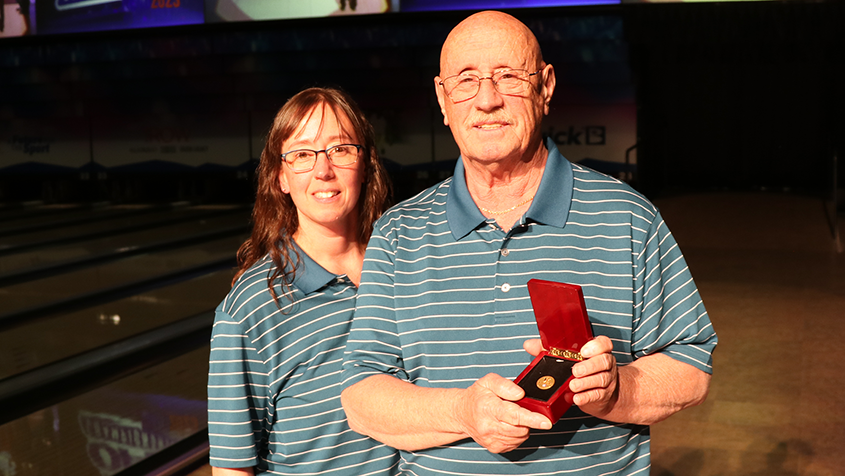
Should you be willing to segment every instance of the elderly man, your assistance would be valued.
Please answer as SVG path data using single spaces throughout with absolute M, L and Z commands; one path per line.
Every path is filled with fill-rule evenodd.
M 402 471 L 407 474 L 647 474 L 649 466 L 649 425 L 706 399 L 716 336 L 679 249 L 655 207 L 625 184 L 565 160 L 552 141 L 541 138 L 541 119 L 548 111 L 556 83 L 553 66 L 544 62 L 536 37 L 519 20 L 500 12 L 480 12 L 461 22 L 446 39 L 434 88 L 444 117 L 462 153 L 453 177 L 394 207 L 377 222 L 366 256 L 356 312 L 345 355 L 342 400 L 351 428 L 402 450 Z M 581 285 L 596 338 L 580 349 L 585 360 L 572 367 L 574 404 L 556 424 L 514 403 L 525 393 L 513 380 L 542 348 L 526 284 L 531 277 Z

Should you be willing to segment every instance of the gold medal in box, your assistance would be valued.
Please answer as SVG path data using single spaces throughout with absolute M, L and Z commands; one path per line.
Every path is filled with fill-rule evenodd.
M 542 390 L 546 390 L 550 389 L 554 386 L 555 382 L 554 377 L 546 375 L 539 378 L 536 383 L 537 387 Z
M 544 414 L 553 424 L 568 410 L 572 401 L 572 393 L 569 389 L 569 383 L 572 378 L 571 370 L 572 366 L 583 359 L 579 351 L 585 343 L 594 337 L 587 313 L 582 290 L 578 285 L 533 279 L 528 281 L 528 288 L 544 350 L 514 381 L 524 389 L 526 396 L 516 403 L 532 411 Z

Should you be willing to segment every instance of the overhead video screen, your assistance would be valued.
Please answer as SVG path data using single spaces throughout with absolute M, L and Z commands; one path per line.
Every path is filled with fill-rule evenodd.
M 684 3 L 686 0 L 0 0 L 0 38 L 20 36 L 132 29 L 195 24 L 309 18 L 349 15 L 368 15 L 401 12 L 500 9 L 648 3 Z M 692 1 L 733 1 L 729 0 L 687 0 Z
M 0 18 L 0 37 L 50 34 L 132 29 L 204 23 L 205 0 L 1 0 L 3 4 L 3 12 Z
M 751 2 L 765 2 L 778 1 L 776 0 L 622 0 L 622 4 L 634 4 L 657 3 L 738 3 L 742 2 L 746 3 Z
M 311 0 L 307 1 L 297 0 L 206 0 L 206 21 L 210 23 L 221 22 L 307 18 L 362 14 L 377 14 L 400 10 L 398 0 Z
M 511 0 L 507 1 L 461 0 L 401 0 L 401 11 L 437 11 L 460 10 L 528 8 L 541 7 L 569 6 L 611 4 L 619 4 L 622 0 Z

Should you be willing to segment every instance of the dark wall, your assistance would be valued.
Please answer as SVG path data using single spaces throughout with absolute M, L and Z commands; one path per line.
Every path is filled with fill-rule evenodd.
M 626 11 L 626 34 L 631 50 L 632 67 L 637 82 L 640 185 L 649 194 L 692 189 L 795 189 L 826 195 L 832 183 L 832 158 L 837 149 L 842 155 L 845 77 L 845 5 L 834 3 L 749 2 L 736 4 L 648 5 Z
M 410 110 L 427 118 L 432 114 L 431 74 L 436 68 L 439 46 L 453 24 L 449 17 L 391 15 L 389 19 L 377 17 L 335 18 L 156 29 L 9 39 L 0 44 L 0 120 L 48 119 L 83 125 L 97 118 L 194 114 L 244 117 L 256 112 L 275 112 L 291 95 L 309 86 L 338 86 L 350 92 L 366 111 L 388 115 L 386 134 L 401 134 L 401 116 Z M 237 159 L 244 166 L 233 168 L 186 169 L 166 164 L 145 164 L 104 172 L 94 163 L 92 172 L 23 163 L 0 172 L 0 202 L 42 199 L 50 201 L 87 200 L 146 201 L 197 199 L 202 200 L 250 200 L 254 165 L 261 152 L 260 147 Z M 269 121 L 250 125 L 258 135 L 269 127 Z M 238 139 L 246 141 L 242 131 L 236 132 Z
M 832 155 L 843 150 L 845 99 L 844 6 L 839 3 L 742 2 L 737 4 L 664 4 L 585 8 L 528 9 L 513 12 L 537 31 L 547 57 L 571 84 L 606 81 L 608 92 L 633 81 L 636 86 L 638 187 L 650 195 L 693 189 L 799 189 L 822 195 L 830 188 Z M 467 12 L 396 14 L 367 17 L 250 23 L 78 35 L 7 39 L 0 44 L 0 119 L 53 117 L 75 124 L 97 116 L 147 114 L 166 109 L 175 113 L 223 114 L 276 109 L 293 93 L 310 85 L 338 85 L 349 91 L 367 111 L 377 111 L 387 125 L 384 135 L 402 135 L 404 121 L 421 115 L 443 134 L 430 80 L 436 71 L 440 46 L 447 33 Z M 155 195 L 162 184 L 136 170 L 127 170 L 125 179 L 92 182 L 104 173 L 52 170 L 50 175 L 5 175 L 7 187 L 0 200 L 143 199 L 239 198 L 247 195 L 251 185 L 248 163 L 239 170 L 182 171 L 167 193 Z M 448 170 L 416 168 L 396 173 L 401 198 L 441 178 Z M 78 181 L 82 175 L 89 181 L 79 194 Z M 451 158 L 435 156 L 433 147 L 431 164 Z
M 411 167 L 392 167 L 398 198 L 403 198 L 451 174 L 451 167 L 442 163 L 456 158 L 456 148 L 442 119 L 434 94 L 432 78 L 437 74 L 440 48 L 450 29 L 468 15 L 467 11 L 426 14 L 399 14 L 233 24 L 11 39 L 0 44 L 0 120 L 48 119 L 81 126 L 82 135 L 96 129 L 97 121 L 139 116 L 202 114 L 212 116 L 265 117 L 255 112 L 275 112 L 287 98 L 306 86 L 335 85 L 349 91 L 367 113 L 384 127 L 378 130 L 385 142 L 413 139 L 427 150 Z M 125 201 L 201 198 L 227 200 L 242 196 L 252 181 L 242 173 L 255 163 L 233 170 L 214 168 L 193 171 L 182 168 L 163 169 L 164 163 L 105 170 L 97 166 L 92 151 L 91 169 L 79 174 L 89 181 L 73 191 L 77 164 L 67 170 L 53 166 L 49 178 L 40 165 L 25 164 L 0 171 L 0 201 L 44 199 L 55 201 L 79 199 Z M 512 12 L 534 28 L 548 58 L 559 69 L 560 95 L 553 107 L 565 107 L 568 91 L 590 92 L 593 84 L 608 102 L 623 96 L 630 103 L 634 102 L 622 21 L 616 9 L 524 9 Z M 256 132 L 269 127 L 268 118 L 249 125 Z M 258 159 L 260 145 L 241 160 Z M 386 159 L 400 162 L 406 158 L 387 155 Z M 166 174 L 168 180 L 154 180 L 155 174 Z M 167 193 L 153 193 L 166 187 Z

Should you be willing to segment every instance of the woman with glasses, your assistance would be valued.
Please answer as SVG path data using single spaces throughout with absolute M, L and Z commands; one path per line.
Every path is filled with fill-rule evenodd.
M 252 235 L 238 250 L 239 268 L 231 290 L 217 309 L 211 344 L 209 379 L 209 425 L 210 461 L 214 475 L 241 474 L 327 474 L 338 475 L 391 474 L 396 467 L 397 455 L 393 449 L 350 430 L 339 400 L 341 363 L 360 278 L 364 252 L 374 220 L 385 210 L 390 189 L 389 179 L 376 154 L 373 129 L 349 95 L 335 89 L 311 88 L 296 94 L 277 112 L 260 159 Z

